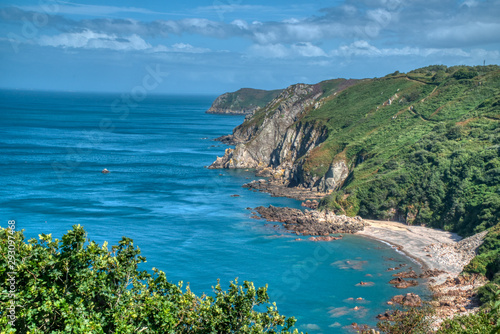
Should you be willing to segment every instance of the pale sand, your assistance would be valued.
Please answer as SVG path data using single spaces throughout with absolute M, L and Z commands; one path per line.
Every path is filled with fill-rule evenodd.
M 369 225 L 362 231 L 355 234 L 360 235 L 381 240 L 398 247 L 402 247 L 402 251 L 409 256 L 415 259 L 423 265 L 423 269 L 437 269 L 446 271 L 448 274 L 440 275 L 436 280 L 436 285 L 444 281 L 448 276 L 455 277 L 462 271 L 464 265 L 462 261 L 455 261 L 443 259 L 442 253 L 436 252 L 429 245 L 446 244 L 447 258 L 454 258 L 452 252 L 458 252 L 452 248 L 462 238 L 455 233 L 419 226 L 410 226 L 397 222 L 387 221 L 365 220 Z

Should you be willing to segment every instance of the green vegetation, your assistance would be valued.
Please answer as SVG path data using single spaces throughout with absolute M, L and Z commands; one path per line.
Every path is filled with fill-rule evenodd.
M 271 91 L 248 88 L 243 88 L 235 92 L 227 93 L 224 102 L 217 107 L 221 108 L 235 110 L 241 110 L 248 109 L 254 107 L 264 107 L 268 103 L 279 95 L 283 90 L 271 90 Z
M 488 303 L 478 312 L 474 314 L 458 315 L 450 319 L 445 320 L 436 331 L 432 326 L 434 311 L 430 306 L 425 305 L 421 307 L 401 307 L 392 312 L 392 316 L 391 320 L 382 321 L 377 324 L 377 328 L 383 333 L 390 334 L 425 334 L 429 333 L 444 334 L 495 334 L 500 333 L 500 290 L 498 287 L 494 293 L 494 298 Z M 370 334 L 376 331 L 367 329 L 360 332 L 363 334 Z
M 362 81 L 326 101 L 322 107 L 311 111 L 301 120 L 321 122 L 328 128 L 328 139 L 306 158 L 304 170 L 321 178 L 327 171 L 332 160 L 344 159 L 350 167 L 351 172 L 343 186 L 321 201 L 321 207 L 328 207 L 342 213 L 377 219 L 395 219 L 412 224 L 420 224 L 457 232 L 464 236 L 491 229 L 478 255 L 465 270 L 483 274 L 496 283 L 500 283 L 500 102 L 500 66 L 476 67 L 449 67 L 437 65 L 415 70 L 407 74 L 394 73 L 383 78 Z
M 320 177 L 325 174 L 332 160 L 344 159 L 350 167 L 351 173 L 341 188 L 323 200 L 321 206 L 352 215 L 358 214 L 366 218 L 402 220 L 412 224 L 423 224 L 457 232 L 465 236 L 493 227 L 500 222 L 500 70 L 499 66 L 475 67 L 446 67 L 441 64 L 413 71 L 407 74 L 394 73 L 383 78 L 360 81 L 333 97 L 326 98 L 322 106 L 309 112 L 303 117 L 302 122 L 319 122 L 328 128 L 328 139 L 305 158 L 304 171 Z
M 125 237 L 109 250 L 106 243 L 101 246 L 87 239 L 84 229 L 78 225 L 60 239 L 53 240 L 51 235 L 40 235 L 40 240 L 32 239 L 25 243 L 23 232 L 11 233 L 10 229 L 0 229 L 0 253 L 3 259 L 0 269 L 0 279 L 4 288 L 0 298 L 0 325 L 3 333 L 195 333 L 288 333 L 295 322 L 295 318 L 287 318 L 279 314 L 275 304 L 270 304 L 266 287 L 256 288 L 249 281 L 239 286 L 237 281 L 231 282 L 228 291 L 224 291 L 218 283 L 214 290 L 214 296 L 196 296 L 187 287 L 183 291 L 182 282 L 177 285 L 168 282 L 164 272 L 153 268 L 153 274 L 138 270 L 138 265 L 146 261 L 131 239 Z M 14 279 L 16 293 L 15 328 L 9 324 L 9 313 L 10 299 L 7 289 L 12 283 L 9 279 L 13 270 L 16 274 Z M 15 269 L 11 269 L 8 264 L 9 244 L 15 247 Z
M 478 294 L 482 303 L 486 303 L 491 302 L 494 298 L 494 293 L 500 288 L 500 223 L 494 227 L 490 229 L 484 240 L 483 244 L 478 248 L 478 254 L 464 269 L 465 272 L 472 273 L 478 273 L 486 276 L 491 281 L 479 289 Z

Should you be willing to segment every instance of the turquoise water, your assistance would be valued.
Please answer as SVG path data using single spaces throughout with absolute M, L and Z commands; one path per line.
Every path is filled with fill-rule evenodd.
M 375 324 L 375 315 L 386 310 L 385 302 L 397 293 L 422 292 L 420 287 L 400 291 L 388 284 L 392 274 L 385 269 L 404 263 L 417 268 L 415 264 L 383 243 L 356 236 L 346 236 L 343 240 L 331 242 L 294 241 L 296 238 L 260 220 L 251 219 L 248 207 L 266 205 L 300 207 L 300 203 L 291 199 L 271 197 L 267 194 L 249 191 L 240 186 L 255 178 L 250 171 L 211 170 L 204 168 L 221 155 L 227 147 L 211 140 L 230 131 L 243 121 L 242 117 L 204 114 L 215 97 L 211 96 L 150 96 L 135 105 L 123 104 L 116 95 L 20 92 L 2 91 L 0 95 L 0 225 L 5 228 L 9 219 L 16 219 L 18 229 L 24 229 L 28 239 L 44 232 L 59 237 L 75 224 L 83 225 L 93 241 L 115 244 L 124 236 L 131 237 L 147 259 L 147 268 L 156 267 L 164 271 L 173 283 L 183 279 L 196 293 L 209 292 L 219 277 L 224 287 L 233 279 L 254 281 L 257 286 L 268 284 L 271 298 L 277 302 L 280 313 L 298 318 L 298 329 L 313 333 L 343 333 L 352 322 Z M 355 286 L 360 281 L 374 282 L 372 286 Z M 359 303 L 348 299 L 363 297 Z M 110 174 L 100 173 L 106 167 Z

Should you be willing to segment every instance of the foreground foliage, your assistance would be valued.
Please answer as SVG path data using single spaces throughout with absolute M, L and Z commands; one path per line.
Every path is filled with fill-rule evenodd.
M 477 256 L 473 258 L 469 264 L 463 270 L 470 273 L 478 273 L 486 276 L 490 281 L 489 283 L 479 289 L 478 293 L 482 303 L 487 303 L 494 300 L 495 294 L 494 294 L 500 284 L 500 224 L 490 229 L 484 240 L 483 244 L 479 247 Z
M 430 306 L 416 307 L 402 307 L 393 311 L 391 320 L 380 321 L 377 326 L 381 333 L 392 334 L 425 334 L 429 333 L 444 334 L 496 334 L 500 333 L 500 289 L 497 285 L 493 300 L 485 305 L 477 314 L 459 315 L 444 321 L 436 331 L 433 327 L 433 317 L 435 312 Z M 374 333 L 374 330 L 363 330 L 361 334 L 367 334 Z
M 0 253 L 3 259 L 0 269 L 0 279 L 4 290 L 0 298 L 0 327 L 5 333 L 39 333 L 288 333 L 295 322 L 295 318 L 287 318 L 279 314 L 275 304 L 270 304 L 266 287 L 256 288 L 248 281 L 239 286 L 237 281 L 231 282 L 228 290 L 224 291 L 218 283 L 212 296 L 197 296 L 186 287 L 183 291 L 182 282 L 177 285 L 168 282 L 164 272 L 153 268 L 153 274 L 138 270 L 138 265 L 145 261 L 131 239 L 125 237 L 109 250 L 106 243 L 101 246 L 88 239 L 82 226 L 76 226 L 60 239 L 52 239 L 51 235 L 40 234 L 40 240 L 32 239 L 25 243 L 23 232 L 0 229 Z M 16 316 L 15 327 L 10 326 L 8 317 L 9 296 L 6 292 L 8 272 L 16 271 Z M 8 267 L 7 262 L 9 239 L 15 246 L 15 271 Z

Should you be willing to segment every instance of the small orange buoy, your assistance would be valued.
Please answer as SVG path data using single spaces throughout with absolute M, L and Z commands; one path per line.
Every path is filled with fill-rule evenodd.
M 102 171 L 103 174 L 107 174 L 110 173 L 109 170 L 108 171 L 105 167 Z

